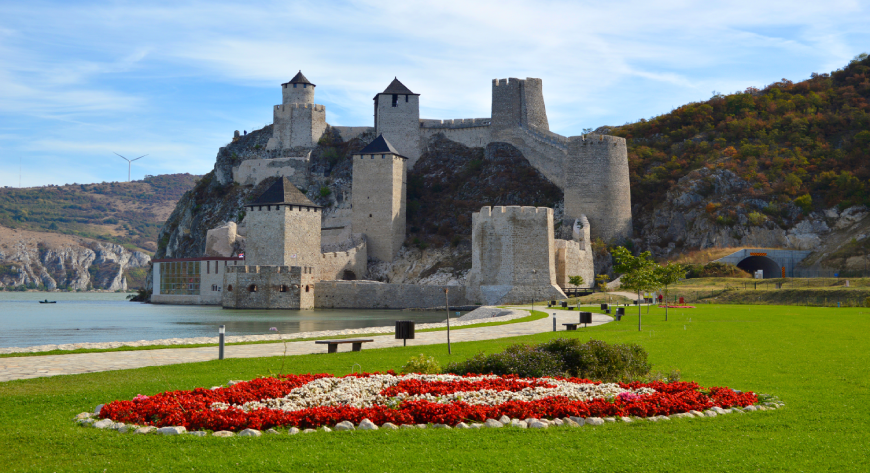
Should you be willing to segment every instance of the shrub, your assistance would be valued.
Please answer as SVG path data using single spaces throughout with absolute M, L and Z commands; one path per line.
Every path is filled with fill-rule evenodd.
M 451 363 L 445 368 L 445 372 L 456 374 L 495 374 L 499 375 L 514 374 L 525 377 L 560 376 L 564 374 L 561 361 L 554 355 L 527 344 L 516 344 L 508 347 L 503 352 L 490 355 L 479 353 L 470 359 L 463 362 Z
M 592 339 L 582 345 L 578 339 L 568 338 L 557 338 L 539 345 L 539 349 L 552 354 L 561 360 L 565 372 L 571 376 L 611 382 L 636 380 L 645 377 L 649 372 L 651 367 L 647 360 L 647 353 L 637 344 L 608 344 L 602 341 Z
M 813 207 L 812 203 L 812 199 L 809 194 L 805 194 L 795 199 L 794 202 L 795 205 L 802 209 L 805 214 L 809 214 L 812 210 Z
M 406 364 L 401 369 L 401 373 L 440 374 L 442 371 L 440 365 L 434 357 L 427 357 L 423 354 L 418 355 L 420 356 L 410 358 Z
M 754 211 L 747 214 L 747 218 L 750 224 L 754 226 L 760 226 L 766 219 L 766 217 L 757 211 Z
M 319 194 L 320 192 L 320 196 L 324 198 L 329 196 L 331 194 L 331 190 L 326 186 L 322 186 L 320 189 Z

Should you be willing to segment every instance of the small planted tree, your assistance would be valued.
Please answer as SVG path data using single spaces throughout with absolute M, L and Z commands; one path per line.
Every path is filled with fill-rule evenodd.
M 584 284 L 584 280 L 582 276 L 576 275 L 578 276 L 570 276 L 569 279 L 569 283 L 574 286 L 578 287 Z
M 611 251 L 614 262 L 614 271 L 622 274 L 621 279 L 621 286 L 637 292 L 638 310 L 639 321 L 638 322 L 638 330 L 640 331 L 642 327 L 641 320 L 641 308 L 640 301 L 642 292 L 655 290 L 659 285 L 658 273 L 657 269 L 659 266 L 656 262 L 652 260 L 651 253 L 647 251 L 636 257 L 625 247 L 617 247 Z
M 659 267 L 656 270 L 659 284 L 664 286 L 664 292 L 666 315 L 666 322 L 668 319 L 668 301 L 669 295 L 668 286 L 674 284 L 683 278 L 684 278 L 688 269 L 686 266 L 678 263 L 668 263 Z

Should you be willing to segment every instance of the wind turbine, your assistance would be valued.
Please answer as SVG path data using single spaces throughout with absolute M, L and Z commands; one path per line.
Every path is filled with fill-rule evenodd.
M 128 161 L 128 182 L 132 181 L 131 180 L 131 168 L 132 162 L 147 156 L 147 154 L 136 158 L 131 160 L 117 153 L 113 153 L 125 160 Z

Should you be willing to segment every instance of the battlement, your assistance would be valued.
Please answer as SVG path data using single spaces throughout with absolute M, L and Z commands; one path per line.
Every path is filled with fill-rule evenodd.
M 357 253 L 366 249 L 366 243 L 367 242 L 363 241 L 354 247 L 344 251 L 325 252 L 321 254 L 323 260 L 334 259 L 340 259 L 345 260 L 353 256 Z
M 303 268 L 295 266 L 270 266 L 248 265 L 243 265 L 241 266 L 230 266 L 226 267 L 226 272 L 230 273 L 253 274 L 289 274 L 298 276 L 302 274 Z
M 545 207 L 517 206 L 494 206 L 492 207 L 486 206 L 482 207 L 478 215 L 478 221 L 489 220 L 502 220 L 513 219 L 536 220 L 543 220 L 552 219 L 554 209 Z
M 567 139 L 568 143 L 573 146 L 594 146 L 598 145 L 625 146 L 627 142 L 625 138 L 608 135 L 590 134 L 585 135 L 573 136 Z
M 275 110 L 283 112 L 292 109 L 311 109 L 314 111 L 325 112 L 325 106 L 321 104 L 299 103 L 289 103 L 287 104 L 275 105 Z
M 540 130 L 549 131 L 549 126 L 545 108 L 542 87 L 542 80 L 537 78 L 529 78 L 523 79 L 509 78 L 507 79 L 494 79 L 492 90 L 492 125 L 494 130 L 510 129 L 517 127 L 530 127 Z
M 468 119 L 450 119 L 446 120 L 428 119 L 420 119 L 420 128 L 451 128 L 449 129 L 490 126 L 491 122 L 491 118 L 470 118 Z
M 524 81 L 520 79 L 516 78 L 509 78 L 507 79 L 493 79 L 492 83 L 494 87 L 506 87 L 504 86 L 513 87 L 518 87 Z

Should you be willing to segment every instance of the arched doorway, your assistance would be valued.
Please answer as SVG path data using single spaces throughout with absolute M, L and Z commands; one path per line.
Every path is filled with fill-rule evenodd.
M 356 280 L 356 276 L 354 272 L 351 270 L 346 270 L 343 272 L 342 279 L 345 280 Z
M 764 279 L 773 278 L 778 278 L 782 277 L 781 270 L 781 266 L 775 261 L 765 256 L 750 256 L 740 261 L 736 266 L 754 276 L 756 270 L 762 270 Z

